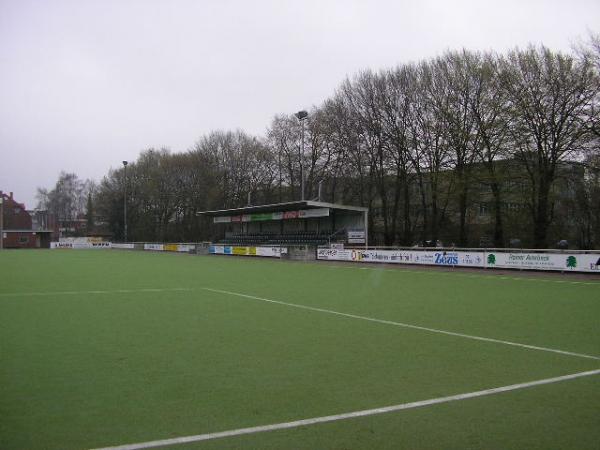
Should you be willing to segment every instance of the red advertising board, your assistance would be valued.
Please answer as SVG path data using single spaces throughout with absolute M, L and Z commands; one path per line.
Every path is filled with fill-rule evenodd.
M 283 213 L 283 218 L 286 219 L 293 219 L 298 218 L 299 214 L 299 211 L 287 211 Z

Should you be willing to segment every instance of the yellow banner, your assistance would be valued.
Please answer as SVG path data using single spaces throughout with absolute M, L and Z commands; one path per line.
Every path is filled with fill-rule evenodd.
M 248 255 L 248 248 L 246 247 L 232 247 L 232 254 L 235 255 Z
M 178 245 L 176 244 L 165 244 L 164 246 L 164 250 L 167 251 L 177 252 L 178 250 Z

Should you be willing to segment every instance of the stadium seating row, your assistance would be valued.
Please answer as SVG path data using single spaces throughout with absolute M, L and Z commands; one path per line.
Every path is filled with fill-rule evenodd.
M 318 232 L 314 231 L 306 231 L 294 233 L 281 234 L 273 233 L 231 234 L 226 238 L 219 241 L 220 244 L 233 245 L 286 245 L 302 244 L 315 245 L 324 245 L 328 243 L 330 236 L 333 234 L 330 230 Z

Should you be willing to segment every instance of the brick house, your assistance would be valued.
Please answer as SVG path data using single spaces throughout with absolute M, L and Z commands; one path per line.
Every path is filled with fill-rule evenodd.
M 35 212 L 33 218 L 31 212 L 27 211 L 24 204 L 17 202 L 13 197 L 13 193 L 6 194 L 0 191 L 0 196 L 2 199 L 2 218 L 0 224 L 2 231 L 1 239 L 3 248 L 49 248 L 52 235 L 52 225 L 48 219 L 44 212 Z

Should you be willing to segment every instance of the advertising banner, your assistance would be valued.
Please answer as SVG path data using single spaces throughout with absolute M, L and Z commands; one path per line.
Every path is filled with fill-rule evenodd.
M 599 265 L 600 261 L 600 254 L 579 254 L 557 253 L 514 253 L 492 252 L 486 252 L 486 267 L 491 268 L 507 268 L 518 269 L 541 270 L 575 271 L 578 272 L 596 272 L 600 271 Z
M 354 243 L 357 244 L 364 244 L 365 242 L 365 231 L 363 230 L 349 230 L 347 233 L 347 242 L 350 244 Z
M 574 261 L 567 258 L 566 264 L 567 266 L 567 270 L 575 271 L 579 271 L 592 272 L 600 273 L 600 254 L 580 254 L 576 255 L 573 255 Z
M 283 213 L 283 219 L 294 219 L 298 218 L 298 211 L 287 211 Z
M 302 210 L 298 211 L 298 217 L 302 218 L 319 217 L 324 217 L 329 216 L 329 208 L 318 208 L 314 209 Z
M 379 263 L 419 264 L 428 265 L 458 266 L 475 267 L 484 267 L 484 252 L 440 251 L 396 250 L 356 250 L 318 249 L 317 255 L 317 259 Z
M 129 249 L 133 250 L 134 248 L 134 244 L 132 243 L 113 243 L 112 246 L 112 248 L 119 249 Z
M 258 256 L 267 257 L 271 257 L 280 258 L 282 254 L 286 254 L 287 252 L 287 248 L 277 247 L 256 247 L 256 255 Z
M 322 260 L 348 261 L 378 263 L 399 264 L 415 264 L 445 266 L 500 268 L 540 270 L 548 270 L 582 272 L 595 272 L 600 273 L 600 254 L 538 253 L 484 252 L 475 251 L 471 252 L 464 251 L 426 250 L 364 250 L 357 249 L 345 250 L 326 248 L 318 248 L 317 253 L 317 259 Z
M 214 254 L 223 254 L 225 253 L 224 249 L 225 247 L 221 245 L 211 245 L 209 248 L 209 253 Z
M 144 246 L 144 250 L 161 251 L 163 251 L 163 244 L 149 243 L 145 243 Z
M 196 249 L 196 246 L 191 244 L 178 244 L 177 247 L 177 251 L 179 252 L 183 252 L 187 253 Z
M 355 250 L 355 258 L 364 262 L 373 262 L 396 263 L 433 265 L 452 266 L 479 267 L 484 267 L 484 252 L 443 251 L 395 250 Z
M 164 244 L 163 249 L 165 250 L 163 251 L 177 252 L 178 250 L 178 245 L 176 244 Z
M 71 249 L 74 247 L 73 246 L 72 242 L 51 242 L 51 249 L 64 249 L 66 248 Z
M 276 220 L 291 219 L 303 218 L 324 217 L 329 216 L 330 212 L 329 208 L 316 208 L 312 209 L 280 212 L 257 213 L 234 216 L 222 216 L 213 218 L 213 223 L 247 222 L 252 222 Z
M 287 248 L 283 247 L 234 247 L 215 245 L 211 245 L 209 248 L 209 254 L 219 254 L 243 256 L 254 256 L 271 257 L 280 258 L 282 254 L 287 254 Z
M 353 250 L 348 250 L 328 248 L 319 248 L 317 251 L 317 259 L 322 260 L 347 261 L 353 261 Z
M 251 214 L 251 221 L 262 221 L 273 220 L 273 216 L 272 213 L 257 213 L 255 214 Z
M 107 249 L 112 248 L 112 243 L 108 242 L 101 242 L 71 241 L 65 241 L 61 242 L 51 242 L 50 247 L 52 249 Z
M 108 248 L 112 248 L 112 243 L 110 242 L 92 242 L 90 243 L 91 247 L 89 248 L 100 249 L 104 248 L 104 249 Z

